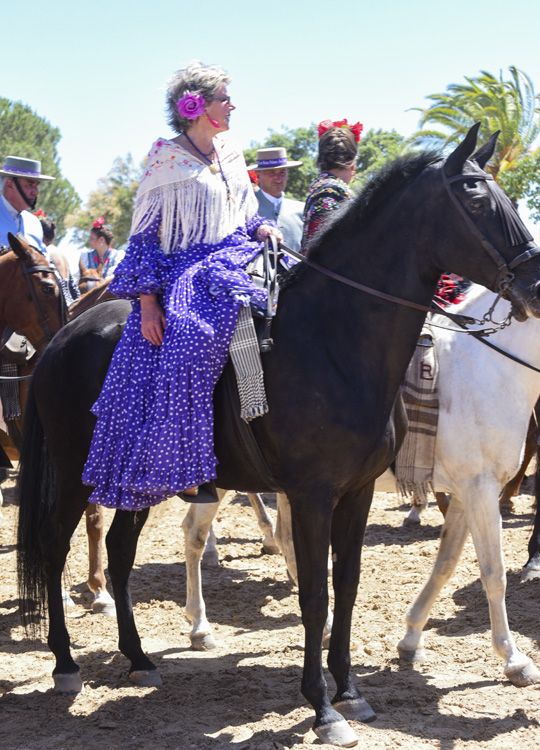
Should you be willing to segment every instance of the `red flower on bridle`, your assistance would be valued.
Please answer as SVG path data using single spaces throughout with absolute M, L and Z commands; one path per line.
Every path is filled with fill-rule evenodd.
M 356 142 L 360 142 L 361 135 L 363 128 L 363 124 L 359 122 L 349 126 L 347 119 L 345 118 L 337 121 L 325 120 L 321 121 L 318 126 L 318 135 L 319 139 L 325 132 L 334 127 L 341 128 L 347 128 L 352 132 Z
M 102 217 L 97 217 L 92 224 L 92 228 L 95 229 L 101 229 L 105 224 L 105 219 Z
M 46 219 L 48 218 L 46 214 L 42 209 L 39 209 L 33 213 L 39 219 Z

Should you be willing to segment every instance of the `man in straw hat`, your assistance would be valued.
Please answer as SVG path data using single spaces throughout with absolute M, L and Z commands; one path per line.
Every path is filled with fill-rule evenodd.
M 301 161 L 288 161 L 286 149 L 282 147 L 271 147 L 257 150 L 256 158 L 258 162 L 247 169 L 256 171 L 260 189 L 255 193 L 259 204 L 259 215 L 275 220 L 278 228 L 282 232 L 284 244 L 299 252 L 303 229 L 303 210 L 304 206 L 302 202 L 284 197 L 284 192 L 287 184 L 289 168 L 301 166 Z
M 47 250 L 43 240 L 43 233 L 40 220 L 27 209 L 33 210 L 36 204 L 41 182 L 56 179 L 41 173 L 41 165 L 40 161 L 14 156 L 7 156 L 0 171 L 0 246 L 9 246 L 7 233 L 22 234 L 31 245 L 47 256 Z

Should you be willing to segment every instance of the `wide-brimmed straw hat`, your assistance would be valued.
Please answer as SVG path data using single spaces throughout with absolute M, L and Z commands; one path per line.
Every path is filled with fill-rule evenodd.
M 41 161 L 14 156 L 6 156 L 3 166 L 0 169 L 0 176 L 17 177 L 23 177 L 36 180 L 47 181 L 53 180 L 56 178 L 41 173 Z
M 285 147 L 273 147 L 258 149 L 256 153 L 257 164 L 248 165 L 248 170 L 254 170 L 259 171 L 281 169 L 299 166 L 303 163 L 300 161 L 288 161 L 287 154 Z

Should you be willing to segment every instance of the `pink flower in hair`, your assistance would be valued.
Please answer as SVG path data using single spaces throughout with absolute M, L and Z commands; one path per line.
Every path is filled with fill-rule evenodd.
M 187 91 L 176 101 L 176 107 L 180 117 L 190 120 L 194 120 L 201 116 L 205 112 L 206 103 L 204 97 L 200 94 Z

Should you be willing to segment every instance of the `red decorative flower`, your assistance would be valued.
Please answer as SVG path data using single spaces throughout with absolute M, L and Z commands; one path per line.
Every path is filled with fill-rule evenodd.
M 105 220 L 103 217 L 99 217 L 93 222 L 92 227 L 94 229 L 101 229 L 105 224 Z
M 48 218 L 46 214 L 42 209 L 39 209 L 33 213 L 39 219 L 46 219 Z
M 357 144 L 360 140 L 361 133 L 363 129 L 363 123 L 358 122 L 353 125 L 349 125 L 347 119 L 345 118 L 337 121 L 325 120 L 321 121 L 318 126 L 318 136 L 319 138 L 332 127 L 345 128 L 349 128 L 353 134 Z
M 248 170 L 248 175 L 250 180 L 252 184 L 257 185 L 259 184 L 259 179 L 257 174 L 255 170 Z

